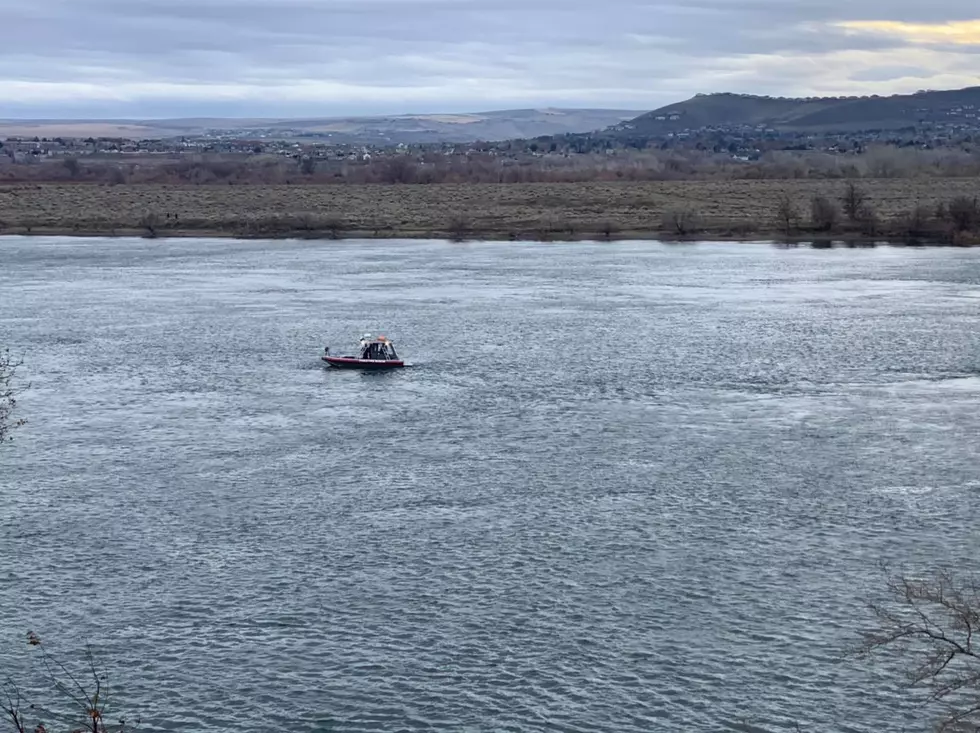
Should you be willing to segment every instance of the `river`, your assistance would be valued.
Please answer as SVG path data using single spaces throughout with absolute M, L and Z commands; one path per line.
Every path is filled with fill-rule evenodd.
M 810 249 L 757 244 L 345 242 L 0 238 L 0 341 L 25 361 L 19 415 L 30 420 L 0 457 L 0 664 L 19 675 L 30 661 L 23 633 L 32 628 L 68 660 L 90 642 L 119 685 L 118 701 L 151 731 L 747 731 L 926 731 L 928 716 L 891 674 L 841 656 L 870 618 L 863 601 L 882 587 L 881 560 L 908 567 L 974 567 L 980 546 L 980 479 L 976 456 L 980 422 L 980 250 L 916 248 Z M 318 354 L 347 352 L 363 332 L 387 334 L 412 368 L 376 374 L 324 370 Z

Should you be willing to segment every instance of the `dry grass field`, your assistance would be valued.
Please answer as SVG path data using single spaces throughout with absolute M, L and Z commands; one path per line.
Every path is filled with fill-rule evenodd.
M 813 196 L 826 196 L 838 211 L 837 222 L 823 233 L 847 233 L 849 225 L 841 204 L 846 182 L 838 180 L 767 180 L 589 183 L 389 185 L 272 185 L 28 184 L 0 186 L 0 233 L 140 234 L 154 236 L 193 235 L 368 237 L 592 238 L 691 235 L 745 238 L 786 235 L 787 200 L 794 213 L 793 231 L 804 235 L 818 228 L 810 221 Z M 973 178 L 866 180 L 857 181 L 879 230 L 860 233 L 888 235 L 898 232 L 917 207 L 931 218 L 939 206 L 956 198 L 980 196 L 980 180 Z M 859 232 L 853 221 L 849 230 Z

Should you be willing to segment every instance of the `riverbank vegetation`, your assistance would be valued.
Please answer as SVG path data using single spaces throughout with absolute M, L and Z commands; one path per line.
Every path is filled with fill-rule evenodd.
M 78 182 L 112 185 L 135 184 L 182 185 L 246 185 L 481 184 L 789 180 L 928 179 L 980 176 L 980 152 L 972 141 L 955 146 L 927 148 L 886 144 L 825 141 L 824 149 L 786 149 L 786 144 L 759 140 L 723 146 L 709 140 L 659 144 L 647 141 L 635 147 L 573 136 L 573 141 L 514 141 L 461 145 L 390 147 L 347 146 L 337 149 L 296 145 L 275 155 L 263 152 L 194 152 L 179 147 L 152 152 L 31 155 L 27 152 L 15 153 L 13 143 L 0 148 L 0 184 Z
M 971 244 L 980 243 L 980 181 L 975 178 L 941 178 L 937 179 L 775 180 L 587 183 L 390 185 L 104 185 L 77 183 L 0 185 L 0 234 L 40 234 L 351 238 L 433 237 L 459 239 L 538 239 L 542 240 L 644 238 L 790 239 L 829 238 Z

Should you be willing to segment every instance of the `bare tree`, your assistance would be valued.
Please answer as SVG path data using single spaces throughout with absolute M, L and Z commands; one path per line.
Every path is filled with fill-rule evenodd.
M 868 198 L 867 194 L 853 182 L 847 182 L 842 200 L 843 210 L 848 220 L 852 222 L 858 222 L 861 217 L 862 210 L 865 209 Z
M 13 418 L 13 414 L 17 405 L 16 395 L 21 390 L 16 385 L 16 372 L 23 362 L 13 360 L 8 350 L 2 350 L 0 354 L 0 444 L 12 440 L 11 432 L 16 428 L 25 424 L 26 420 Z
M 689 208 L 676 208 L 665 211 L 662 218 L 663 226 L 667 228 L 676 234 L 682 236 L 695 233 L 701 229 L 702 223 L 702 217 L 696 210 Z
M 979 226 L 980 226 L 980 200 L 978 197 L 958 196 L 949 202 L 948 207 L 948 217 L 951 220 L 956 231 L 970 231 Z
M 787 195 L 783 195 L 778 202 L 776 216 L 778 225 L 783 232 L 787 235 L 792 234 L 797 227 L 800 219 L 799 213 L 791 197 Z
M 869 604 L 876 621 L 875 628 L 866 633 L 858 652 L 861 656 L 868 657 L 891 651 L 908 663 L 907 671 L 909 685 L 927 689 L 926 701 L 943 706 L 943 713 L 938 722 L 938 730 L 977 730 L 980 725 L 980 648 L 977 644 L 980 633 L 980 588 L 975 577 L 959 577 L 945 569 L 923 578 L 891 575 L 887 583 L 888 599 Z
M 140 219 L 139 223 L 140 227 L 146 229 L 146 236 L 151 237 L 155 237 L 157 234 L 157 230 L 161 225 L 161 218 L 158 213 L 151 211 L 146 211 Z
M 80 172 L 80 163 L 78 159 L 74 157 L 68 157 L 63 159 L 63 165 L 72 179 L 77 178 Z
M 300 169 L 303 175 L 311 176 L 315 173 L 318 161 L 315 157 L 307 155 L 302 157 L 300 160 Z

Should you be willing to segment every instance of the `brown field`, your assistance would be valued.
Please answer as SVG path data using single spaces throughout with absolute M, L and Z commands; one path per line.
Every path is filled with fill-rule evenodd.
M 0 138 L 15 137 L 65 137 L 72 138 L 103 137 L 137 138 L 159 134 L 154 128 L 146 125 L 104 122 L 25 122 L 8 121 L 0 123 Z
M 827 196 L 840 211 L 845 182 L 838 180 L 745 180 L 597 183 L 386 185 L 273 185 L 27 184 L 0 186 L 0 233 L 29 233 L 268 236 L 536 238 L 554 239 L 671 236 L 757 238 L 790 234 L 777 218 L 781 199 L 788 197 L 800 215 L 791 232 L 805 237 L 817 229 L 809 222 L 812 196 Z M 865 180 L 856 182 L 867 195 L 876 224 L 870 227 L 851 223 L 839 212 L 839 223 L 821 233 L 897 237 L 917 205 L 932 219 L 938 205 L 956 198 L 980 196 L 980 180 L 973 178 Z M 941 217 L 932 221 L 929 232 L 945 231 Z

